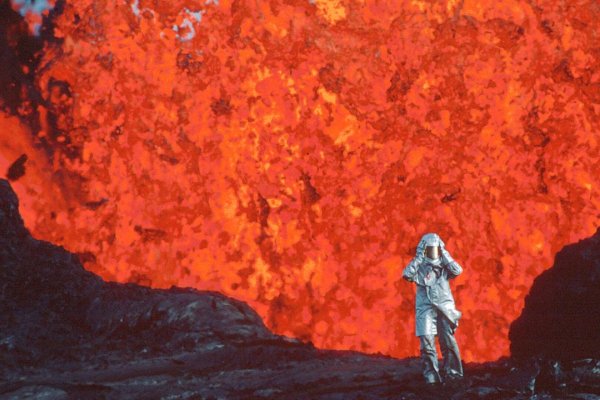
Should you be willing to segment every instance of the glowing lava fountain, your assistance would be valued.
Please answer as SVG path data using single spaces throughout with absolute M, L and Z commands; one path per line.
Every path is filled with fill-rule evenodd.
M 600 95 L 599 9 L 596 1 L 578 1 L 575 7 L 559 1 L 413 1 L 383 2 L 367 0 L 209 1 L 56 1 L 46 14 L 38 40 L 32 16 L 7 28 L 7 47 L 18 53 L 20 38 L 28 37 L 40 44 L 34 63 L 22 62 L 14 74 L 24 78 L 2 96 L 0 171 L 8 171 L 22 202 L 24 220 L 34 235 L 79 253 L 86 267 L 108 280 L 136 282 L 154 287 L 185 286 L 216 290 L 250 303 L 274 332 L 313 341 L 319 347 L 380 352 L 400 357 L 418 354 L 418 343 L 414 333 L 414 288 L 399 277 L 423 232 L 437 231 L 465 272 L 452 283 L 458 307 L 464 314 L 457 336 L 465 361 L 490 360 L 508 354 L 507 326 L 519 313 L 534 277 L 552 264 L 553 256 L 562 246 L 593 234 L 600 221 L 600 175 L 593 171 L 599 161 Z M 13 1 L 12 8 L 20 11 L 21 2 Z

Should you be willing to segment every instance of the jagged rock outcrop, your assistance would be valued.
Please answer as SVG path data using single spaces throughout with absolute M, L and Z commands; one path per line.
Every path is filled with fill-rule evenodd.
M 566 361 L 584 358 L 600 358 L 600 228 L 593 236 L 565 247 L 556 254 L 554 265 L 536 278 L 529 293 L 525 299 L 525 305 L 520 317 L 513 322 L 510 329 L 511 351 L 512 356 L 519 357 L 541 356 Z
M 168 290 L 155 290 L 131 284 L 108 283 L 83 268 L 77 257 L 60 247 L 34 239 L 28 233 L 18 212 L 18 200 L 7 181 L 0 180 L 0 362 L 16 365 L 48 361 L 65 356 L 64 348 L 74 349 L 67 356 L 82 359 L 92 357 L 102 347 L 128 352 L 151 348 L 154 353 L 194 350 L 209 343 L 267 341 L 280 341 L 285 339 L 270 332 L 264 325 L 259 315 L 245 303 L 214 292 L 175 288 Z

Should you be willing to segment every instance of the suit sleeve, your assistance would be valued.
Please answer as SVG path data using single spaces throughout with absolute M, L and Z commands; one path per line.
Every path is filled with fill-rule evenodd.
M 422 240 L 417 247 L 416 254 L 415 256 L 404 269 L 402 276 L 404 279 L 410 282 L 415 282 L 415 277 L 418 271 L 418 269 L 422 261 L 423 261 L 424 243 Z
M 455 261 L 448 251 L 445 248 L 445 246 L 442 241 L 442 255 L 445 268 L 448 270 L 449 276 L 450 279 L 454 278 L 462 273 L 463 269 L 459 263 Z
M 419 261 L 417 257 L 414 257 L 404 269 L 402 276 L 404 279 L 410 282 L 414 282 L 417 272 L 419 264 Z

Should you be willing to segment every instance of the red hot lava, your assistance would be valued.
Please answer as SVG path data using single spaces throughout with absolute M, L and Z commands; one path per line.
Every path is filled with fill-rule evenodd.
M 27 225 L 35 235 L 79 253 L 86 267 L 108 280 L 135 282 L 155 287 L 184 286 L 215 290 L 250 303 L 274 332 L 313 341 L 318 347 L 379 352 L 399 357 L 418 354 L 418 344 L 414 331 L 414 288 L 399 278 L 423 232 L 437 231 L 465 272 L 452 282 L 457 304 L 463 315 L 457 337 L 465 361 L 492 360 L 508 353 L 507 327 L 520 311 L 534 277 L 552 264 L 554 254 L 566 244 L 593 234 L 600 220 L 600 178 L 594 168 L 599 161 L 600 57 L 597 46 L 600 12 L 595 1 L 578 1 L 576 6 L 557 1 L 417 1 L 382 2 L 369 0 L 209 1 L 80 1 L 60 1 L 53 32 L 58 41 L 46 42 L 33 83 L 43 98 L 32 111 L 38 123 L 28 127 L 7 112 L 0 117 L 0 128 L 11 135 L 0 139 L 0 169 L 5 171 L 24 153 L 24 173 L 15 183 Z

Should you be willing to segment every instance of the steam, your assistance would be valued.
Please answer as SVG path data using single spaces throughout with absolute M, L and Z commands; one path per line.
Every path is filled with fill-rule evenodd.
M 35 36 L 39 36 L 41 26 L 43 17 L 51 10 L 55 7 L 55 1 L 51 0 L 11 0 L 13 9 L 17 9 L 21 16 L 25 17 L 30 23 L 30 28 Z
M 173 25 L 171 29 L 177 34 L 176 37 L 182 42 L 186 42 L 192 40 L 197 34 L 195 26 L 199 25 L 206 10 L 191 10 L 186 7 L 180 11 L 179 16 L 185 15 L 181 23 Z M 140 9 L 139 0 L 134 0 L 131 4 L 131 11 L 138 17 L 140 17 L 142 11 L 148 11 L 154 15 L 155 11 L 149 8 Z M 206 0 L 204 5 L 212 5 L 210 4 L 219 5 L 218 0 Z M 161 39 L 165 35 L 161 33 Z

